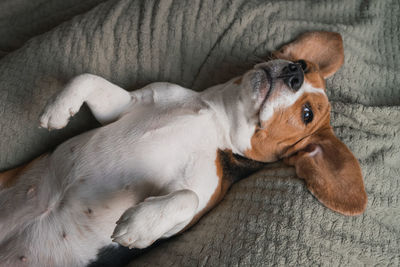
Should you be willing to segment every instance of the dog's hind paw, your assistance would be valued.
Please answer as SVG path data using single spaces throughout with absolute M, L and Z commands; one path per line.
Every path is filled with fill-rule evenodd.
M 159 238 L 167 238 L 179 232 L 193 219 L 198 206 L 198 197 L 192 190 L 183 189 L 171 193 L 167 195 L 148 198 L 139 204 L 126 210 L 119 220 L 112 236 L 113 241 L 130 248 L 144 248 L 149 246 Z
M 161 225 L 157 225 L 158 219 L 158 214 L 152 212 L 146 207 L 142 207 L 145 205 L 139 205 L 134 207 L 127 210 L 120 219 L 117 223 L 117 225 L 111 238 L 113 241 L 130 248 L 145 248 L 149 246 L 159 238 L 160 238 L 165 231 L 160 231 L 162 227 Z

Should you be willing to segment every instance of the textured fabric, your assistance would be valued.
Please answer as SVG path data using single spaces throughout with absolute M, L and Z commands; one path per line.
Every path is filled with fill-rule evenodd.
M 169 266 L 302 265 L 371 265 L 400 266 L 400 168 L 400 88 L 399 1 L 358 0 L 326 1 L 301 0 L 297 1 L 201 0 L 183 1 L 179 0 L 147 1 L 120 0 L 107 2 L 58 26 L 49 32 L 31 39 L 26 45 L 0 60 L 0 168 L 5 169 L 30 160 L 70 137 L 98 125 L 86 108 L 73 118 L 69 126 L 63 130 L 50 132 L 38 128 L 38 117 L 46 102 L 59 91 L 68 79 L 83 72 L 98 74 L 125 88 L 133 89 L 154 81 L 170 81 L 197 90 L 222 82 L 241 73 L 270 51 L 293 39 L 302 32 L 314 30 L 328 30 L 340 32 L 344 38 L 345 62 L 344 67 L 327 82 L 328 94 L 332 104 L 332 124 L 337 134 L 350 148 L 361 163 L 369 200 L 366 212 L 359 217 L 346 217 L 335 213 L 322 206 L 306 189 L 303 182 L 295 177 L 293 169 L 278 163 L 253 176 L 234 185 L 223 202 L 187 232 L 159 245 L 132 262 L 132 266 Z
M 44 33 L 62 22 L 67 20 L 76 15 L 87 11 L 98 4 L 106 0 L 31 0 L 0 0 L 0 57 L 20 47 L 30 38 L 38 34 Z

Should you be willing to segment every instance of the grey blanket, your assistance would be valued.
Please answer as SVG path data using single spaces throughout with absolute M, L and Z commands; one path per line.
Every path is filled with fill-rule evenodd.
M 51 29 L 61 23 L 68 20 L 78 14 L 84 13 L 105 0 L 33 0 L 0 0 L 0 57 L 22 46 L 27 40 L 36 35 L 41 34 Z
M 205 0 L 180 1 L 166 0 L 158 1 L 110 0 L 81 15 L 77 16 L 41 35 L 34 37 L 21 48 L 0 59 L 0 169 L 6 169 L 30 160 L 60 143 L 68 138 L 98 125 L 86 108 L 73 118 L 69 126 L 63 130 L 50 132 L 38 128 L 38 117 L 46 102 L 61 89 L 67 80 L 78 74 L 88 72 L 100 75 L 125 88 L 132 90 L 153 81 L 169 81 L 197 90 L 201 90 L 240 74 L 257 60 L 303 32 L 314 30 L 328 30 L 341 32 L 345 47 L 345 65 L 327 84 L 329 97 L 332 103 L 332 123 L 336 133 L 350 148 L 361 163 L 369 200 L 366 212 L 359 217 L 345 217 L 323 207 L 306 189 L 303 182 L 296 178 L 293 169 L 278 163 L 234 185 L 222 203 L 188 231 L 152 249 L 132 262 L 132 266 L 198 266 L 330 265 L 361 265 L 400 266 L 400 75 L 400 40 L 399 1 L 358 0 L 326 1 L 301 0 L 297 1 Z

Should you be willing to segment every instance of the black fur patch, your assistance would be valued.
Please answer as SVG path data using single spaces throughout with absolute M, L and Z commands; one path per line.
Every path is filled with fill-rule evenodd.
M 219 158 L 223 173 L 223 179 L 228 179 L 232 184 L 242 179 L 247 177 L 252 174 L 266 166 L 268 164 L 249 159 L 233 153 L 229 150 L 218 150 Z
M 131 262 L 135 258 L 141 255 L 165 240 L 158 240 L 149 247 L 144 249 L 130 249 L 126 247 L 119 245 L 118 246 L 112 245 L 106 246 L 100 249 L 97 255 L 96 259 L 92 260 L 86 267 L 121 267 L 125 266 Z

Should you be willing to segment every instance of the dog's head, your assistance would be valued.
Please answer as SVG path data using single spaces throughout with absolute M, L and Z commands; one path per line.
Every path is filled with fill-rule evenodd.
M 235 82 L 239 88 L 239 98 L 246 111 L 246 121 L 254 124 L 255 130 L 251 137 L 249 148 L 241 152 L 247 157 L 258 161 L 269 162 L 282 159 L 288 164 L 295 166 L 297 175 L 305 180 L 310 191 L 326 206 L 338 212 L 348 215 L 356 215 L 362 213 L 366 206 L 367 198 L 358 161 L 347 147 L 335 136 L 330 123 L 330 105 L 326 94 L 325 79 L 335 73 L 342 66 L 344 59 L 343 46 L 340 34 L 329 32 L 310 32 L 302 35 L 295 41 L 286 45 L 281 49 L 273 53 L 275 59 L 264 63 L 258 64 Z

